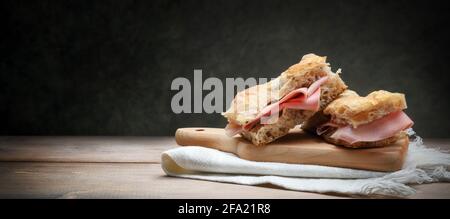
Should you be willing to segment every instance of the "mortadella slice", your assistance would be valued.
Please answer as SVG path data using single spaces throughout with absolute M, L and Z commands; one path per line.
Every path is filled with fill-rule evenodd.
M 320 86 L 327 81 L 328 77 L 323 77 L 311 84 L 309 88 L 303 87 L 292 91 L 286 95 L 278 101 L 267 106 L 263 108 L 259 114 L 252 120 L 243 126 L 239 126 L 238 124 L 230 122 L 225 128 L 227 135 L 232 136 L 239 133 L 243 131 L 247 131 L 254 127 L 258 123 L 259 123 L 262 117 L 269 117 L 287 108 L 292 109 L 297 109 L 315 111 L 319 110 L 320 106 Z
M 401 131 L 411 127 L 414 123 L 403 111 L 400 111 L 391 113 L 384 117 L 373 121 L 367 124 L 361 125 L 354 129 L 351 125 L 340 127 L 331 135 L 331 138 L 342 140 L 352 144 L 356 142 L 372 142 L 382 140 L 393 136 Z

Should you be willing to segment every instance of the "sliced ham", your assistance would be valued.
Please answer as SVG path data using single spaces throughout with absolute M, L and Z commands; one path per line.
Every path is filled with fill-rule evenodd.
M 351 125 L 340 127 L 331 135 L 331 138 L 342 140 L 347 142 L 351 144 L 358 142 L 372 142 L 382 140 L 391 137 L 404 130 L 411 127 L 415 123 L 402 111 L 397 111 L 399 112 L 394 112 L 384 117 L 367 124 L 361 125 L 354 129 Z
M 286 95 L 278 101 L 267 106 L 263 108 L 259 114 L 252 120 L 243 126 L 230 122 L 225 128 L 227 135 L 233 136 L 243 131 L 247 131 L 254 127 L 257 124 L 261 122 L 261 118 L 265 117 L 269 117 L 276 114 L 285 109 L 297 109 L 315 111 L 319 110 L 320 106 L 320 86 L 327 81 L 328 77 L 323 77 L 311 84 L 309 88 L 303 87 L 292 91 Z

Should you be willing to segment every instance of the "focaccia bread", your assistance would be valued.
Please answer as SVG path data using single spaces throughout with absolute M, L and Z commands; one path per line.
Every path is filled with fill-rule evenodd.
M 379 147 L 388 145 L 393 143 L 406 135 L 404 130 L 412 126 L 413 122 L 409 118 L 403 111 L 407 107 L 404 94 L 390 92 L 381 90 L 373 92 L 365 97 L 361 97 L 355 92 L 351 90 L 346 90 L 335 100 L 328 105 L 324 110 L 317 113 L 302 125 L 302 129 L 322 136 L 324 140 L 330 143 L 354 148 L 369 147 Z
M 326 57 L 322 57 L 312 54 L 308 54 L 303 57 L 300 62 L 292 66 L 285 71 L 277 78 L 267 83 L 255 86 L 242 91 L 237 94 L 228 110 L 222 114 L 227 118 L 229 123 L 227 129 L 236 130 L 231 135 L 238 133 L 256 145 L 263 145 L 271 142 L 278 138 L 287 134 L 290 129 L 304 122 L 318 110 L 322 109 L 333 100 L 339 96 L 347 87 L 337 73 L 333 73 L 327 62 L 326 64 Z M 314 84 L 320 87 L 320 94 L 319 103 L 316 109 L 296 109 L 290 108 L 282 109 L 279 113 L 278 119 L 274 122 L 269 124 L 262 124 L 258 122 L 249 129 L 241 129 L 256 122 L 265 108 L 274 103 L 280 102 L 283 98 L 302 88 L 308 89 Z M 319 81 L 324 81 L 320 84 L 317 84 Z
M 407 108 L 406 102 L 404 94 L 398 93 L 393 93 L 383 90 L 375 91 L 364 97 L 359 96 L 355 91 L 348 90 L 338 99 L 329 104 L 324 110 L 325 114 L 331 115 L 333 121 L 338 124 L 350 124 L 354 127 L 371 122 L 372 121 L 381 118 L 390 113 L 403 110 Z

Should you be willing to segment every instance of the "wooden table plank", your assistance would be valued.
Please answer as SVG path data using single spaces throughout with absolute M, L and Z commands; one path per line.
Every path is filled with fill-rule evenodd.
M 159 164 L 113 163 L 51 163 L 39 162 L 35 163 L 17 162 L 0 162 L 0 198 L 180 198 L 184 199 L 197 198 L 214 198 L 218 199 L 231 198 L 335 198 L 333 196 L 284 190 L 275 188 L 239 185 L 169 177 L 165 175 Z
M 334 198 L 339 196 L 291 191 L 267 187 L 247 186 L 167 177 L 161 169 L 160 164 L 160 153 L 176 145 L 172 137 L 66 137 L 18 137 L 8 137 L 2 136 L 0 141 L 0 163 L 0 198 Z M 412 198 L 450 198 L 450 186 L 447 182 L 413 186 L 419 190 Z M 439 147 L 446 150 L 450 149 L 449 139 L 426 139 L 425 144 L 432 147 Z
M 160 154 L 164 151 L 177 146 L 173 137 L 135 137 L 103 136 L 0 136 L 0 161 L 61 162 L 133 162 L 160 163 Z M 443 149 L 450 150 L 450 141 L 447 139 L 426 139 L 424 143 L 431 147 L 439 147 Z
M 212 198 L 216 199 L 233 198 L 248 198 L 252 199 L 265 198 L 346 198 L 342 196 L 334 196 L 323 194 L 300 192 L 268 187 L 239 185 L 170 177 L 166 176 L 158 164 L 114 163 L 52 163 L 38 162 L 34 163 L 20 162 L 0 162 L 0 198 L 179 198 L 183 199 L 198 198 Z M 419 185 L 413 186 L 418 189 L 417 194 L 409 198 L 450 198 L 450 183 L 436 183 L 434 184 Z
M 0 161 L 62 162 L 135 162 L 160 163 L 160 156 L 163 151 L 176 147 L 176 143 L 173 137 L 136 137 L 100 136 L 6 136 L 0 137 Z

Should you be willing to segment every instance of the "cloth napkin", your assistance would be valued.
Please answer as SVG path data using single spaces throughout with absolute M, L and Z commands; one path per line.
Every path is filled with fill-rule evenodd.
M 244 160 L 233 154 L 209 148 L 194 146 L 180 147 L 163 152 L 161 157 L 162 161 L 161 165 L 166 174 L 170 176 L 229 183 L 248 185 L 271 184 L 286 189 L 300 191 L 324 193 L 339 193 L 354 196 L 363 196 L 370 195 L 404 197 L 415 194 L 415 190 L 407 184 L 417 184 L 437 182 L 450 182 L 450 154 L 438 149 L 428 148 L 424 145 L 421 138 L 415 134 L 413 130 L 409 128 L 408 133 L 411 139 L 406 159 L 402 169 L 395 172 L 381 172 L 314 165 L 291 164 L 271 162 L 260 162 Z

